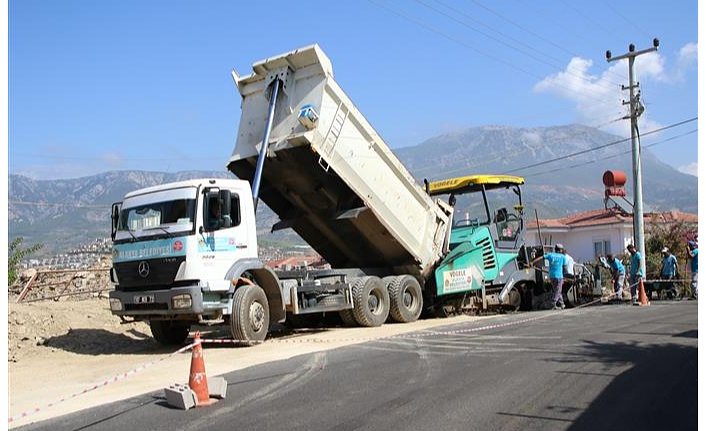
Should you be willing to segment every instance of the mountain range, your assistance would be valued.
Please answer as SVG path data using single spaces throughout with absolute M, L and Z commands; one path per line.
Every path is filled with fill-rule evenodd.
M 420 182 L 425 178 L 431 180 L 474 174 L 511 174 L 525 177 L 526 184 L 523 190 L 523 199 L 528 215 L 534 216 L 535 210 L 540 218 L 552 218 L 603 207 L 604 187 L 601 180 L 605 170 L 623 170 L 628 176 L 627 192 L 632 197 L 632 165 L 630 141 L 587 126 L 570 125 L 542 128 L 517 128 L 505 126 L 486 126 L 472 128 L 431 138 L 417 145 L 393 150 L 399 159 Z M 120 201 L 125 192 L 162 183 L 200 177 L 232 178 L 234 174 L 224 171 L 187 171 L 172 173 L 137 171 L 111 171 L 82 178 L 58 180 L 36 180 L 20 175 L 9 175 L 8 218 L 9 240 L 21 235 L 25 245 L 40 243 L 45 244 L 40 254 L 51 254 L 71 249 L 91 239 L 110 236 L 110 204 Z M 697 214 L 697 177 L 685 174 L 662 162 L 646 148 L 641 151 L 644 209 L 652 211 L 677 210 Z M 297 236 L 289 230 L 269 235 L 269 228 L 278 218 L 268 209 L 258 212 L 258 228 L 262 239 L 297 243 Z

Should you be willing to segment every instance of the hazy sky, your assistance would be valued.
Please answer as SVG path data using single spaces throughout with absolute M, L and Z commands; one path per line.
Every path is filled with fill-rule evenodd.
M 666 163 L 696 173 L 697 151 L 697 2 L 581 0 L 439 0 L 262 1 L 10 0 L 8 7 L 8 172 L 38 179 L 74 178 L 111 170 L 136 169 L 173 172 L 183 170 L 224 170 L 234 146 L 240 112 L 240 98 L 229 73 L 234 67 L 241 75 L 250 73 L 253 62 L 317 42 L 332 61 L 335 78 L 392 149 L 410 146 L 450 131 L 491 124 L 524 127 L 583 124 L 628 137 L 627 108 L 622 103 L 629 95 L 620 86 L 628 84 L 628 61 L 606 62 L 605 51 L 611 49 L 615 57 L 625 53 L 632 42 L 638 51 L 651 47 L 654 36 L 660 39 L 659 52 L 638 57 L 635 66 L 646 110 L 640 119 L 641 133 L 666 128 L 641 140 Z

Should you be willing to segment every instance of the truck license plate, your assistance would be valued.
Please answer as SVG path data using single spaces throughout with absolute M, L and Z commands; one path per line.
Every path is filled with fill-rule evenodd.
M 154 295 L 137 295 L 139 296 L 134 296 L 134 302 L 137 304 L 144 304 L 153 303 L 155 302 Z

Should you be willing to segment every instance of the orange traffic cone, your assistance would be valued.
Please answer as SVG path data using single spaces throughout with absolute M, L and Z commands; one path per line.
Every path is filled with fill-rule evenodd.
M 200 336 L 200 332 L 196 332 L 194 340 L 196 344 L 192 351 L 192 356 L 188 386 L 196 395 L 197 401 L 196 403 L 197 407 L 210 405 L 216 402 L 216 400 L 210 400 L 209 393 L 201 343 Z
M 645 306 L 650 305 L 650 304 L 647 297 L 645 292 L 643 280 L 641 279 L 640 278 L 640 282 L 638 298 L 641 306 Z

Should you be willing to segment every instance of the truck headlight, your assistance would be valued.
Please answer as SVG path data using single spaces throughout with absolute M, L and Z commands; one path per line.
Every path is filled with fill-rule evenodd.
M 192 304 L 192 300 L 191 295 L 187 294 L 182 294 L 172 297 L 172 309 L 186 309 L 191 308 Z
M 123 308 L 122 303 L 120 299 L 114 298 L 109 298 L 109 303 L 111 311 L 122 311 Z

